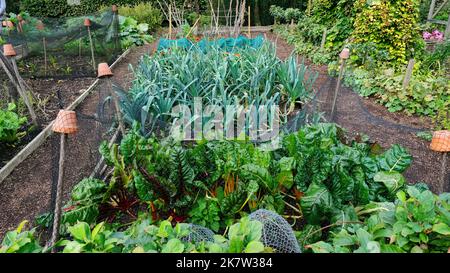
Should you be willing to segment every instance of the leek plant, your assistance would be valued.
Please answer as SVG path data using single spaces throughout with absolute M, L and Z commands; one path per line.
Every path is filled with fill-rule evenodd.
M 144 56 L 135 72 L 135 79 L 132 87 L 128 94 L 120 92 L 124 117 L 129 124 L 140 123 L 143 136 L 149 135 L 158 123 L 169 124 L 173 123 L 172 108 L 179 105 L 184 105 L 190 108 L 193 114 L 195 98 L 201 98 L 203 105 L 219 107 L 225 113 L 226 107 L 230 105 L 245 107 L 265 107 L 270 110 L 272 106 L 288 105 L 289 109 L 283 110 L 284 118 L 283 122 L 287 121 L 287 116 L 296 106 L 300 108 L 305 103 L 312 97 L 314 83 L 317 77 L 303 64 L 298 64 L 293 56 L 286 61 L 281 61 L 276 55 L 276 51 L 270 43 L 266 43 L 260 48 L 235 48 L 232 53 L 223 51 L 219 47 L 211 46 L 206 50 L 173 48 L 158 52 L 151 56 Z M 234 117 L 224 115 L 226 120 Z

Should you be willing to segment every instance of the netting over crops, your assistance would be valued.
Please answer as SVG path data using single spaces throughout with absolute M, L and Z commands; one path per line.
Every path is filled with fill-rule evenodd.
M 119 38 L 119 23 L 118 14 L 110 11 L 100 13 L 92 14 L 81 17 L 47 18 L 40 19 L 31 17 L 20 20 L 15 19 L 15 24 L 8 27 L 4 27 L 1 36 L 6 43 L 14 45 L 17 55 L 17 60 L 20 74 L 25 78 L 34 77 L 53 77 L 66 78 L 95 76 L 96 64 L 103 62 L 112 63 L 122 51 Z
M 286 220 L 279 215 L 274 212 L 262 209 L 251 214 L 249 217 L 252 220 L 260 221 L 263 225 L 262 236 L 262 242 L 266 247 L 270 247 L 281 253 L 301 253 L 301 251 L 298 243 L 292 228 Z
M 187 236 L 182 239 L 183 241 L 195 243 L 208 242 L 214 242 L 214 232 L 207 228 L 198 225 L 190 224 L 189 223 L 190 228 L 190 232 Z
M 219 48 L 225 51 L 229 52 L 233 52 L 235 48 L 253 48 L 258 49 L 263 45 L 264 41 L 264 37 L 261 35 L 257 37 L 252 39 L 242 36 L 237 37 L 239 38 L 222 38 L 214 40 L 203 39 L 197 43 L 192 42 L 188 39 L 184 38 L 176 40 L 160 39 L 157 51 L 160 51 L 175 47 L 183 48 L 188 50 L 192 49 L 196 49 L 205 52 L 208 48 L 213 47 Z

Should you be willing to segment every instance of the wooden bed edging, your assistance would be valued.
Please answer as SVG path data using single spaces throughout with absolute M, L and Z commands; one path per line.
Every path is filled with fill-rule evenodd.
M 14 170 L 14 169 L 33 153 L 38 147 L 44 143 L 47 138 L 53 134 L 52 128 L 54 121 L 53 121 L 37 136 L 0 170 L 0 185 Z M 99 82 L 97 78 L 86 91 L 82 94 L 73 102 L 65 110 L 73 110 L 85 100 L 92 92 Z M 113 68 L 125 57 L 131 52 L 131 48 L 120 55 L 118 59 L 110 67 Z

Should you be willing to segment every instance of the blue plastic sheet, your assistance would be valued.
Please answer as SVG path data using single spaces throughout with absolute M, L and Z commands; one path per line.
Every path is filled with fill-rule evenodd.
M 160 39 L 157 51 L 162 51 L 171 48 L 177 47 L 182 48 L 188 50 L 200 50 L 204 52 L 208 50 L 209 47 L 217 47 L 225 51 L 229 52 L 233 52 L 237 48 L 241 49 L 244 48 L 253 48 L 257 49 L 261 47 L 264 43 L 264 39 L 262 35 L 252 39 L 242 36 L 237 37 L 239 38 L 223 38 L 215 40 L 210 41 L 206 39 L 203 39 L 197 43 L 193 43 L 189 40 L 185 38 L 179 39 L 178 40 Z

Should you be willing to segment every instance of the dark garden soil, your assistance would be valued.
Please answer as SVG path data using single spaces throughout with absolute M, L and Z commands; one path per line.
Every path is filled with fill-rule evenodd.
M 56 118 L 59 110 L 59 101 L 57 96 L 57 92 L 59 89 L 63 102 L 67 104 L 67 105 L 81 95 L 92 83 L 96 79 L 90 78 L 84 78 L 60 80 L 50 79 L 25 79 L 26 82 L 33 92 L 33 102 L 35 110 L 40 126 L 37 128 L 29 125 L 24 128 L 24 131 L 27 131 L 27 135 L 21 139 L 19 143 L 17 143 L 13 146 L 5 147 L 0 147 L 0 168 L 2 167 L 39 134 L 50 122 Z M 22 112 L 28 114 L 24 108 Z
M 49 137 L 46 142 L 15 169 L 13 173 L 0 184 L 0 239 L 4 236 L 6 231 L 16 228 L 22 220 L 29 220 L 34 226 L 34 218 L 40 214 L 52 210 L 52 200 L 55 196 L 57 179 L 60 136 L 55 134 Z M 105 84 L 100 84 L 77 108 L 79 130 L 77 134 L 69 136 L 66 148 L 64 189 L 64 200 L 67 201 L 74 185 L 84 178 L 90 175 L 99 159 L 98 147 L 101 141 L 110 139 L 112 135 L 111 124 L 102 124 L 96 119 L 99 103 L 105 97 L 100 95 L 106 93 Z M 56 90 L 60 89 L 66 106 L 75 100 L 87 87 L 93 83 L 95 79 L 75 79 L 61 81 L 29 80 L 28 84 L 35 90 L 41 90 L 37 96 L 43 100 L 48 99 L 44 111 L 47 115 L 39 115 L 43 122 L 47 124 L 56 117 L 59 108 Z M 115 67 L 112 81 L 125 88 L 129 88 L 133 75 L 129 69 L 129 64 L 136 65 L 142 55 L 151 52 L 155 45 L 148 45 L 135 48 Z
M 334 121 L 346 130 L 351 137 L 361 134 L 369 136 L 371 141 L 376 142 L 384 148 L 388 148 L 395 144 L 399 144 L 408 149 L 413 157 L 413 162 L 411 167 L 406 171 L 405 176 L 410 183 L 424 182 L 429 185 L 435 193 L 440 193 L 444 191 L 450 191 L 450 160 L 447 160 L 447 165 L 446 182 L 442 183 L 441 175 L 442 157 L 441 153 L 434 152 L 429 149 L 430 143 L 416 136 L 417 132 L 424 131 L 430 131 L 432 128 L 432 123 L 429 118 L 410 116 L 400 112 L 396 113 L 391 113 L 383 106 L 371 98 L 367 99 L 360 96 L 349 88 L 342 87 L 338 96 Z M 337 80 L 329 76 L 327 72 L 327 66 L 320 66 L 312 64 L 309 60 L 305 59 L 305 63 L 310 66 L 313 70 L 318 72 L 319 76 L 315 84 L 315 91 L 319 92 L 317 96 L 317 105 L 314 111 L 325 113 L 325 117 L 329 119 L 331 111 L 331 107 Z M 280 58 L 286 58 L 290 56 L 294 48 L 282 39 L 276 37 L 275 33 L 267 33 L 267 37 L 274 42 L 277 40 L 277 53 Z

